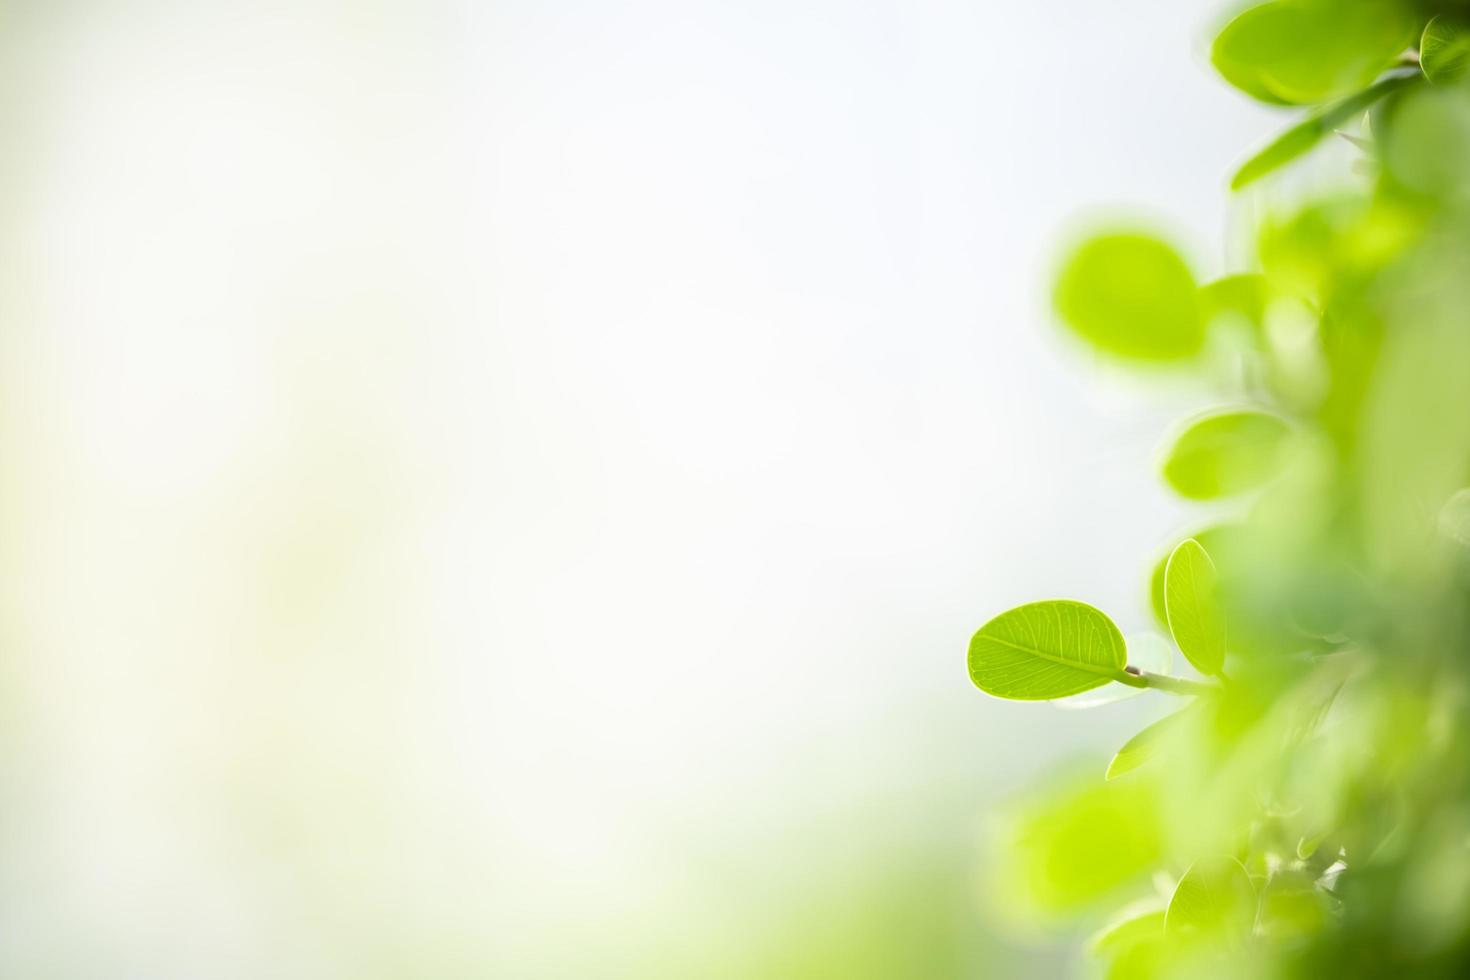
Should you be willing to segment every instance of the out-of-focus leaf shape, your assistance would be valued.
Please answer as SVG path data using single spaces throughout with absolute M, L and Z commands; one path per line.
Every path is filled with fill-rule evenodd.
M 1405 73 L 1383 79 L 1363 91 L 1342 99 L 1308 115 L 1305 119 L 1285 131 L 1269 144 L 1246 161 L 1231 178 L 1231 190 L 1239 190 L 1310 151 L 1324 138 L 1384 97 L 1412 82 L 1416 76 Z
M 1341 97 L 1370 84 L 1410 43 L 1414 24 L 1400 4 L 1368 1 L 1341 4 L 1330 0 L 1277 0 L 1244 10 L 1221 31 L 1211 49 L 1211 61 L 1222 76 L 1234 86 L 1258 99 L 1275 104 L 1314 104 Z
M 1126 655 L 1128 665 L 1148 672 L 1167 675 L 1171 672 L 1174 658 L 1174 646 L 1167 638 L 1151 630 L 1125 635 Z M 1053 700 L 1052 704 L 1059 708 L 1070 710 L 1087 709 L 1113 703 L 1143 694 L 1146 689 L 1122 684 L 1112 684 L 1065 698 Z
M 1396 100 L 1390 124 L 1386 126 L 1383 157 L 1387 171 L 1403 185 L 1419 193 L 1444 198 L 1463 199 L 1467 194 L 1466 171 L 1470 166 L 1470 104 L 1459 87 L 1422 86 Z
M 1134 916 L 1107 928 L 1094 938 L 1091 944 L 1092 954 L 1107 963 L 1105 980 L 1148 980 L 1159 975 L 1164 953 L 1164 933 L 1165 911 L 1161 909 Z
M 1178 883 L 1166 913 L 1165 934 L 1225 941 L 1242 942 L 1252 930 L 1256 912 L 1256 896 L 1246 868 L 1233 858 L 1224 857 L 1201 860 L 1192 865 Z
M 1148 873 L 1163 853 L 1157 787 L 1142 773 L 1139 778 L 1108 783 L 1093 776 L 1063 784 L 1025 802 L 1001 820 L 997 868 L 1000 890 L 1016 915 L 1031 914 L 1043 919 L 1069 913 L 1096 904 Z
M 1118 677 L 1126 665 L 1126 648 L 1121 632 L 1105 614 L 1088 604 L 1069 600 L 1050 600 L 1019 606 L 995 617 L 974 634 L 969 647 L 968 662 L 970 677 L 976 686 L 993 696 L 1016 700 L 1044 700 L 1064 697 L 1102 686 Z
M 1220 318 L 1232 316 L 1241 318 L 1257 330 L 1262 329 L 1269 295 L 1268 285 L 1264 277 L 1258 274 L 1247 273 L 1226 276 L 1202 286 L 1200 292 L 1200 302 L 1203 316 L 1208 324 Z
M 1312 876 L 1301 871 L 1282 871 L 1272 875 L 1261 893 L 1255 930 L 1258 935 L 1277 941 L 1290 941 L 1312 935 L 1322 930 L 1329 923 L 1329 909 L 1326 897 L 1316 886 Z
M 1192 710 L 1192 706 L 1156 721 L 1137 733 L 1122 746 L 1114 756 L 1106 771 L 1105 778 L 1111 780 L 1136 769 L 1162 754 L 1166 751 L 1170 734 L 1178 729 L 1186 714 Z
M 1082 339 L 1104 353 L 1131 360 L 1157 362 L 1174 361 L 1192 357 L 1202 349 L 1205 334 L 1194 277 L 1184 260 L 1170 245 L 1148 234 L 1120 232 L 1094 236 L 1075 249 L 1064 263 L 1054 291 L 1054 305 L 1061 320 Z
M 1439 527 L 1442 534 L 1463 547 L 1470 548 L 1470 487 L 1455 492 L 1445 503 L 1439 514 Z
M 1226 627 L 1217 592 L 1218 578 L 1213 561 L 1197 540 L 1190 538 L 1181 543 L 1167 561 L 1165 575 L 1165 607 L 1171 633 L 1180 650 L 1196 669 L 1206 675 L 1217 675 L 1223 667 L 1226 647 Z
M 1233 411 L 1209 415 L 1194 422 L 1178 437 L 1166 455 L 1162 469 L 1165 480 L 1175 491 L 1186 498 L 1204 500 L 1239 493 L 1259 486 L 1278 470 L 1289 427 L 1280 417 L 1257 411 Z
M 1455 82 L 1465 77 L 1470 70 L 1470 21 L 1461 16 L 1438 15 L 1430 20 L 1423 31 L 1419 47 L 1421 68 L 1425 77 L 1433 84 L 1446 84 Z

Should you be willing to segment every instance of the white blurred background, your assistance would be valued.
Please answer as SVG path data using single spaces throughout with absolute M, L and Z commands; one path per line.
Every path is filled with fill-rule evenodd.
M 1057 956 L 999 936 L 975 882 L 985 809 L 1052 758 L 1111 749 L 1149 705 L 1077 713 L 987 700 L 968 684 L 963 653 L 972 629 L 1009 604 L 1063 595 L 1102 605 L 1128 630 L 1147 626 L 1141 580 L 1152 552 L 1185 518 L 1156 485 L 1150 460 L 1178 397 L 1119 382 L 1060 341 L 1046 311 L 1050 261 L 1070 222 L 1099 205 L 1152 216 L 1210 275 L 1222 269 L 1226 173 L 1275 123 L 1211 78 L 1200 52 L 1221 5 L 1173 0 L 1001 4 L 995 0 L 561 0 L 297 0 L 5 0 L 0 9 L 0 973 L 60 978 L 685 977 L 1047 975 Z

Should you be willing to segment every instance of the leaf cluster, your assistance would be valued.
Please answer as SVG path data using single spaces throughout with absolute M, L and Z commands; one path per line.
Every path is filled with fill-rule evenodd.
M 995 615 L 971 637 L 967 662 L 973 685 L 993 697 L 1085 707 L 1152 690 L 1184 703 L 1116 749 L 1105 769 L 1037 791 L 1008 814 L 993 864 L 1006 905 L 1043 920 L 1102 925 L 1089 948 L 1109 978 L 1470 976 L 1470 19 L 1470 3 L 1406 0 L 1272 0 L 1239 10 L 1224 23 L 1210 50 L 1214 69 L 1245 96 L 1302 116 L 1236 170 L 1231 191 L 1254 193 L 1252 247 L 1227 274 L 1209 279 L 1171 242 L 1144 226 L 1105 227 L 1064 252 L 1052 296 L 1059 321 L 1076 341 L 1107 360 L 1190 379 L 1213 406 L 1164 435 L 1159 476 L 1172 491 L 1207 510 L 1152 558 L 1145 607 L 1170 644 L 1143 630 L 1126 632 L 1106 613 L 1074 598 L 1037 601 Z M 1354 166 L 1345 173 L 1330 160 L 1288 185 L 1277 176 L 1337 132 L 1351 137 Z M 1173 649 L 1192 670 L 1171 672 Z

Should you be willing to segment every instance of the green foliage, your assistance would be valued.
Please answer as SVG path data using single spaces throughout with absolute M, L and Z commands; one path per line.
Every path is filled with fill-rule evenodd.
M 1408 72 L 1386 78 L 1360 92 L 1346 97 L 1312 112 L 1242 164 L 1230 181 L 1232 190 L 1239 190 L 1312 150 L 1326 137 L 1362 113 L 1375 103 L 1412 82 L 1414 76 Z
M 1278 0 L 1247 9 L 1228 24 L 1213 43 L 1211 61 L 1227 81 L 1256 98 L 1276 104 L 1314 104 L 1341 97 L 1372 82 L 1410 42 L 1413 23 L 1398 4 L 1368 0 L 1335 3 L 1330 0 Z
M 1166 913 L 1163 909 L 1137 915 L 1111 927 L 1093 941 L 1092 954 L 1108 963 L 1107 980 L 1144 980 L 1157 974 L 1165 952 L 1164 935 Z
M 1184 719 L 1184 711 L 1161 719 L 1138 732 L 1123 745 L 1114 756 L 1105 773 L 1105 778 L 1110 780 L 1131 772 L 1148 762 L 1170 746 L 1170 741 L 1165 736 L 1178 727 Z
M 995 696 L 1092 706 L 1150 690 L 1189 701 L 1125 742 L 1107 763 L 1017 805 L 995 854 L 996 884 L 1007 907 L 1049 922 L 1093 927 L 1114 920 L 1090 946 L 1110 980 L 1192 980 L 1199 977 L 1457 977 L 1470 975 L 1470 496 L 1470 68 L 1470 4 L 1453 0 L 1276 0 L 1240 11 L 1216 39 L 1210 57 L 1226 80 L 1261 102 L 1309 107 L 1304 118 L 1240 169 L 1233 186 L 1256 185 L 1342 127 L 1353 131 L 1364 166 L 1252 201 L 1248 253 L 1202 288 L 1173 248 L 1132 228 L 1108 229 L 1070 250 L 1055 287 L 1058 317 L 1098 352 L 1137 365 L 1179 367 L 1221 407 L 1186 422 L 1163 456 L 1162 479 L 1179 497 L 1215 508 L 1152 557 L 1147 606 L 1201 679 L 1173 675 L 1156 639 L 1133 633 L 1126 648 L 1112 619 L 1082 603 L 1038 603 L 996 616 L 971 641 L 970 677 Z
M 1219 675 L 1223 668 L 1226 646 L 1226 628 L 1217 593 L 1217 576 L 1214 564 L 1200 543 L 1192 538 L 1180 543 L 1167 561 L 1165 573 L 1165 609 L 1171 633 L 1181 652 L 1201 674 Z
M 1088 604 L 1067 600 L 1054 600 L 1023 605 L 995 617 L 976 632 L 970 643 L 968 660 L 970 677 L 978 688 L 995 696 L 1018 700 L 1048 700 L 1079 694 L 1118 678 L 1126 665 L 1126 650 L 1122 634 L 1108 617 Z
M 1052 919 L 1094 907 L 1142 879 L 1160 858 L 1159 803 L 1155 786 L 1143 779 L 1061 786 L 1031 801 L 1003 821 L 997 846 L 1004 859 L 1000 870 L 1007 898 L 1041 918 Z
M 1236 411 L 1209 415 L 1194 422 L 1176 439 L 1166 456 L 1162 469 L 1164 478 L 1177 493 L 1190 499 L 1205 500 L 1242 492 L 1257 487 L 1277 471 L 1289 428 L 1279 417 L 1261 411 Z
M 1070 255 L 1058 279 L 1054 299 L 1058 315 L 1078 336 L 1104 353 L 1139 361 L 1173 361 L 1192 357 L 1201 350 L 1205 334 L 1195 280 L 1186 263 L 1169 244 L 1145 234 L 1119 231 L 1087 240 Z
M 1431 19 L 1425 27 L 1420 42 L 1420 62 L 1424 76 L 1433 84 L 1447 84 L 1461 80 L 1470 69 L 1470 21 L 1462 16 L 1451 16 L 1441 15 Z
M 1264 277 L 1258 274 L 1235 274 L 1220 278 L 1201 287 L 1200 300 L 1202 311 L 1207 324 L 1211 324 L 1222 318 L 1239 318 L 1256 332 L 1263 330 L 1269 289 Z
M 1166 911 L 1165 933 L 1198 938 L 1217 938 L 1229 944 L 1242 944 L 1253 927 L 1256 911 L 1255 891 L 1246 869 L 1233 857 L 1202 860 L 1190 867 L 1178 883 Z

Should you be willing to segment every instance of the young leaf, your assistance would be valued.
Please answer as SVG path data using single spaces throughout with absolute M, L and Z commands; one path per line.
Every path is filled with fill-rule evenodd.
M 1165 604 L 1170 630 L 1181 652 L 1202 674 L 1217 675 L 1223 667 L 1226 641 L 1225 623 L 1216 592 L 1216 573 L 1214 565 L 1205 549 L 1192 537 L 1181 543 L 1170 556 L 1165 570 Z
M 1431 83 L 1438 84 L 1452 83 L 1461 79 L 1470 71 L 1470 22 L 1462 17 L 1440 15 L 1431 19 L 1425 27 L 1420 43 L 1420 64 L 1424 75 Z
M 1170 640 L 1156 632 L 1145 631 L 1125 635 L 1126 659 L 1129 666 L 1158 675 L 1169 675 L 1172 671 L 1175 647 Z M 1057 708 L 1069 710 L 1087 709 L 1113 703 L 1143 694 L 1147 688 L 1122 684 L 1115 684 L 1052 701 Z
M 1329 908 L 1324 894 L 1316 888 L 1312 876 L 1300 871 L 1281 871 L 1271 876 L 1260 897 L 1256 928 L 1259 934 L 1274 940 L 1295 940 L 1319 932 L 1330 923 Z
M 1147 874 L 1160 857 L 1165 835 L 1161 824 L 1159 791 L 1152 781 L 1144 778 L 1107 783 L 1090 776 L 1066 781 L 1019 802 L 1009 814 L 1002 810 L 994 827 L 997 833 L 996 883 L 1019 913 L 1029 912 L 1043 919 L 1089 907 Z
M 1167 244 L 1149 235 L 1125 232 L 1097 236 L 1083 243 L 1065 262 L 1055 288 L 1054 301 L 1058 316 L 1081 338 L 1104 353 L 1140 361 L 1168 361 L 1188 358 L 1198 353 L 1204 342 L 1204 322 L 1201 316 L 1195 280 L 1184 260 Z
M 1091 951 L 1097 957 L 1107 962 L 1106 980 L 1144 980 L 1160 976 L 1164 949 L 1164 932 L 1165 910 L 1156 910 L 1137 915 L 1109 927 L 1091 941 Z
M 1126 666 L 1126 647 L 1117 626 L 1104 614 L 1090 605 L 1070 600 L 1052 600 L 1027 604 L 998 615 L 976 632 L 969 646 L 968 665 L 971 681 L 983 691 L 997 697 L 1018 700 L 1048 700 L 1087 691 L 1117 678 Z
M 1337 3 L 1326 0 L 1277 0 L 1245 10 L 1222 30 L 1212 46 L 1211 61 L 1226 80 L 1253 97 L 1276 104 L 1314 104 L 1337 98 L 1369 84 L 1410 43 L 1413 27 L 1405 12 L 1393 3 Z
M 1256 909 L 1256 896 L 1246 868 L 1233 858 L 1221 858 L 1200 861 L 1191 866 L 1177 885 L 1166 912 L 1165 931 L 1171 935 L 1194 935 L 1202 938 L 1244 940 L 1254 925 Z
M 1265 277 L 1259 274 L 1248 273 L 1225 276 L 1201 287 L 1200 298 L 1202 313 L 1207 323 L 1221 317 L 1230 316 L 1240 317 L 1258 330 L 1262 330 L 1269 293 Z
M 1165 481 L 1182 496 L 1192 499 L 1210 499 L 1251 489 L 1266 481 L 1277 469 L 1289 427 L 1277 416 L 1257 411 L 1233 411 L 1207 416 L 1191 424 L 1176 440 L 1166 455 L 1162 468 Z
M 1414 81 L 1413 73 L 1402 73 L 1384 79 L 1362 91 L 1331 104 L 1309 115 L 1299 123 L 1285 131 L 1241 166 L 1231 179 L 1230 189 L 1238 190 L 1310 151 L 1324 138 L 1384 97 Z
M 1141 766 L 1159 755 L 1167 746 L 1167 736 L 1178 727 L 1183 717 L 1193 708 L 1187 708 L 1153 723 L 1138 732 L 1121 747 L 1111 761 L 1106 771 L 1105 779 L 1112 780 Z

